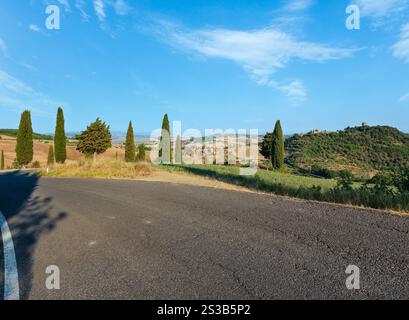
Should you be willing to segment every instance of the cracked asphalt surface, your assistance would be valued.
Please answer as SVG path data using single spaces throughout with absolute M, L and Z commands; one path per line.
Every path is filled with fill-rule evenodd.
M 389 215 L 381 212 L 289 199 L 267 195 L 157 182 L 44 178 L 32 177 L 22 173 L 0 174 L 0 209 L 7 218 L 13 237 L 18 265 L 21 299 L 369 299 L 406 299 L 409 295 L 409 218 Z M 352 263 L 360 268 L 361 289 L 351 291 L 346 288 L 346 267 Z M 46 290 L 46 268 L 50 265 L 56 265 L 60 268 L 61 290 Z M 3 261 L 0 261 L 0 298 L 3 293 Z

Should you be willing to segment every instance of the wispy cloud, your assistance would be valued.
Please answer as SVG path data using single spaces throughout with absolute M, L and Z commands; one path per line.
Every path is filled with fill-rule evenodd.
M 53 110 L 59 105 L 68 105 L 64 102 L 55 100 L 40 92 L 38 92 L 22 81 L 21 81 L 2 70 L 0 70 L 0 107 L 11 108 L 20 111 L 25 109 L 29 109 L 38 114 L 47 115 L 52 115 L 51 110 Z
M 302 81 L 300 80 L 296 80 L 294 81 L 293 81 L 288 84 L 282 85 L 284 84 L 278 84 L 273 81 L 270 81 L 269 85 L 273 88 L 278 90 L 280 91 L 288 97 L 289 97 L 294 104 L 296 104 L 305 100 L 307 96 L 307 91 Z
M 360 9 L 363 16 L 367 16 L 377 18 L 387 17 L 392 15 L 398 12 L 405 10 L 408 6 L 409 0 L 355 0 L 354 3 L 358 5 Z
M 105 9 L 105 5 L 103 0 L 93 0 L 94 9 L 97 16 L 100 21 L 100 22 L 104 22 L 106 17 Z
M 409 23 L 402 26 L 399 40 L 392 48 L 394 56 L 405 61 L 407 63 L 409 63 Z
M 41 29 L 38 25 L 32 24 L 30 26 L 29 24 L 29 29 L 35 32 L 41 32 Z
M 399 102 L 404 102 L 409 101 L 409 92 L 405 94 L 401 97 L 400 96 Z
M 162 20 L 160 29 L 155 29 L 156 34 L 164 41 L 178 49 L 208 57 L 225 59 L 235 62 L 247 71 L 253 80 L 260 85 L 269 86 L 284 92 L 287 96 L 306 97 L 306 91 L 300 79 L 289 84 L 280 84 L 271 76 L 279 70 L 286 68 L 292 61 L 301 60 L 315 62 L 321 62 L 346 58 L 352 56 L 358 49 L 344 48 L 336 48 L 318 43 L 297 40 L 294 36 L 274 28 L 270 27 L 263 29 L 244 31 L 224 29 L 211 29 L 189 30 Z
M 290 1 L 282 7 L 282 10 L 286 11 L 290 11 L 292 12 L 296 11 L 305 10 L 309 8 L 313 5 L 314 1 L 312 0 L 293 0 L 291 1 Z
M 89 21 L 90 17 L 88 13 L 85 10 L 85 0 L 76 0 L 75 4 L 75 8 L 79 11 L 81 16 L 84 21 Z
M 0 39 L 0 51 L 4 54 L 2 55 L 7 56 L 7 46 L 5 42 L 1 37 Z
M 59 3 L 64 6 L 65 11 L 70 12 L 71 12 L 71 7 L 68 1 L 69 0 L 58 0 L 58 4 Z
M 113 4 L 115 12 L 119 15 L 127 15 L 130 11 L 131 8 L 130 7 L 125 1 L 126 0 L 116 0 L 114 4 Z

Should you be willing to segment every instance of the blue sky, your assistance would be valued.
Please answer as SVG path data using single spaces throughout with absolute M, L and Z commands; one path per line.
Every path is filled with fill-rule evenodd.
M 262 132 L 272 129 L 276 119 L 281 119 L 285 132 L 290 133 L 320 129 L 335 130 L 367 122 L 372 125 L 383 124 L 394 126 L 409 133 L 409 0 L 339 0 L 335 1 L 313 0 L 276 1 L 156 0 L 31 0 L 24 1 L 2 0 L 0 4 L 0 128 L 17 128 L 20 114 L 25 109 L 32 110 L 34 131 L 53 132 L 57 106 L 61 105 L 65 112 L 67 131 L 80 131 L 98 116 L 107 122 L 113 130 L 125 131 L 129 120 L 133 121 L 136 134 L 149 133 L 160 126 L 163 113 L 168 113 L 171 120 L 181 120 L 183 129 L 227 128 L 257 128 Z M 349 30 L 345 27 L 346 7 L 351 3 L 359 6 L 361 13 L 361 30 Z M 45 8 L 54 3 L 61 9 L 61 30 L 48 30 L 45 25 L 46 17 Z

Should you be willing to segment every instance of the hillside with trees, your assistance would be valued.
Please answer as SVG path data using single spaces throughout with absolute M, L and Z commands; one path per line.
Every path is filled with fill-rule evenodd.
M 18 129 L 0 129 L 0 135 L 3 135 L 13 137 L 17 137 L 18 131 Z M 41 134 L 33 132 L 33 139 L 40 140 L 44 140 L 48 141 L 53 140 L 53 136 L 45 134 Z
M 381 171 L 394 171 L 402 168 L 409 167 L 409 135 L 401 132 L 398 129 L 387 126 L 371 126 L 364 125 L 359 127 L 347 128 L 345 130 L 334 132 L 322 132 L 314 131 L 304 135 L 295 135 L 286 140 L 287 164 L 295 168 L 319 173 L 320 171 L 324 171 L 328 174 L 342 170 L 350 170 L 356 176 L 365 177 L 369 177 Z

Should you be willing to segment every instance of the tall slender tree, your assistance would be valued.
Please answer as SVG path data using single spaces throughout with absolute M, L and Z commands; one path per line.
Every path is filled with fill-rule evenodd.
M 271 146 L 272 153 L 272 157 L 271 159 L 273 168 L 277 169 L 281 169 L 284 165 L 285 150 L 284 147 L 284 138 L 282 129 L 280 121 L 278 120 L 275 125 L 275 126 L 272 139 L 272 148 Z
M 134 135 L 133 126 L 132 128 L 132 123 L 130 120 L 129 124 L 126 137 L 125 148 L 125 161 L 128 162 L 135 162 L 136 150 Z
M 57 163 L 63 163 L 65 162 L 67 157 L 66 146 L 65 124 L 63 111 L 61 107 L 59 107 L 57 113 L 54 141 L 55 151 L 55 159 Z
M 16 160 L 19 165 L 26 165 L 30 163 L 33 159 L 33 132 L 32 128 L 31 115 L 30 111 L 25 110 L 22 114 L 17 135 L 16 152 Z
M 5 161 L 4 156 L 4 152 L 2 149 L 1 153 L 0 166 L 0 170 L 4 170 L 5 168 Z
M 54 149 L 52 145 L 49 146 L 48 155 L 47 164 L 48 166 L 52 166 L 55 162 Z
M 162 133 L 160 141 L 160 145 L 159 156 L 161 158 L 161 162 L 164 163 L 170 163 L 172 158 L 171 143 L 170 128 L 168 116 L 169 115 L 165 114 L 163 119 L 162 126 Z

